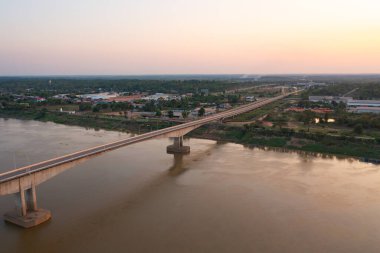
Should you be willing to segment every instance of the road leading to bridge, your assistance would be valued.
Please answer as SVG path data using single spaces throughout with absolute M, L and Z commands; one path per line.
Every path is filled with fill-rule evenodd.
M 80 159 L 97 154 L 119 148 L 136 143 L 163 136 L 186 129 L 192 128 L 194 129 L 208 123 L 238 115 L 261 107 L 284 98 L 297 92 L 295 92 L 261 100 L 213 115 L 179 125 L 147 133 L 110 143 L 79 151 L 74 153 L 59 157 L 37 163 L 0 174 L 0 183 L 2 183 L 44 170 Z

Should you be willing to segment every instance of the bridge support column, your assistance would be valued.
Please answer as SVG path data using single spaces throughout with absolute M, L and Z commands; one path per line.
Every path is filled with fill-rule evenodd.
M 177 154 L 179 153 L 186 154 L 190 153 L 190 146 L 184 146 L 183 143 L 183 136 L 179 136 L 181 137 L 175 137 L 174 140 L 174 144 L 172 145 L 167 146 L 167 153 L 170 154 Z
M 28 189 L 25 191 L 26 195 L 26 206 L 28 211 L 36 211 L 38 210 L 37 206 L 36 189 L 36 188 L 33 184 L 32 188 Z
M 16 193 L 16 206 L 15 210 L 9 212 L 4 215 L 4 220 L 8 222 L 19 226 L 25 228 L 30 228 L 38 225 L 50 219 L 51 217 L 51 213 L 49 210 L 39 209 L 37 206 L 36 188 L 34 184 L 32 184 L 31 188 L 26 189 L 22 188 L 21 179 L 20 180 L 20 189 L 19 193 Z

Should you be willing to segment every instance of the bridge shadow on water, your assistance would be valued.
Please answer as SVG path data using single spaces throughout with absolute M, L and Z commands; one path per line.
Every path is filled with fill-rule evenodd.
M 191 163 L 199 161 L 201 161 L 206 157 L 210 155 L 212 151 L 220 145 L 217 141 L 214 145 L 209 146 L 209 148 L 196 153 L 188 154 L 173 154 L 173 164 L 169 169 L 168 171 L 170 176 L 174 176 L 172 177 L 178 176 L 186 172 L 190 167 Z M 187 157 L 190 159 L 185 159 L 185 157 Z
M 185 172 L 188 169 L 185 167 L 184 160 L 184 156 L 186 155 L 180 154 L 173 154 L 173 159 L 174 157 L 173 164 L 169 169 L 168 171 L 170 176 L 178 176 Z

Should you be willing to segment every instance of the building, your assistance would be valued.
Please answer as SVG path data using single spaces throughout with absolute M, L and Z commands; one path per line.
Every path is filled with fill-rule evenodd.
M 209 89 L 201 89 L 200 92 L 202 94 L 205 96 L 208 96 L 209 94 Z
M 88 100 L 94 101 L 105 100 L 116 97 L 119 95 L 116 93 L 96 93 L 94 94 L 88 94 L 78 95 L 78 97 Z
M 226 109 L 224 110 L 230 109 L 233 107 L 228 103 L 221 103 L 223 104 L 219 104 L 218 108 L 221 109 Z
M 332 96 L 309 96 L 309 101 L 312 102 L 326 102 L 331 103 L 334 99 L 334 97 Z
M 135 107 L 133 108 L 139 109 L 143 109 L 145 105 L 146 104 L 137 103 L 133 103 L 131 104 Z
M 46 101 L 46 99 L 41 97 L 35 97 L 35 101 L 38 102 L 42 102 Z
M 204 107 L 205 111 L 205 112 L 204 116 L 208 116 L 216 113 L 217 112 L 217 108 L 215 107 Z M 191 117 L 196 118 L 198 117 L 198 111 L 202 108 L 197 108 L 190 112 Z
M 285 111 L 302 112 L 307 111 L 305 110 L 309 110 L 318 114 L 322 114 L 331 113 L 333 112 L 333 110 L 329 108 L 320 108 L 308 109 L 296 107 L 292 107 L 285 110 Z
M 172 110 L 173 114 L 173 117 L 176 118 L 183 118 L 183 114 L 184 110 L 176 109 L 178 110 Z M 166 112 L 166 115 L 168 115 L 168 112 Z M 190 112 L 189 113 L 190 115 Z
M 347 102 L 354 99 L 351 97 L 338 97 L 340 98 L 336 98 L 334 101 L 338 103 L 342 102 L 346 104 L 349 103 Z
M 351 107 L 379 107 L 380 109 L 380 100 L 349 100 L 347 103 L 348 106 Z
M 68 100 L 69 98 L 69 94 L 59 94 L 52 97 L 55 99 L 59 99 Z
M 256 98 L 253 96 L 247 96 L 246 98 L 245 96 L 245 101 L 248 102 L 252 102 L 256 101 Z
M 76 114 L 76 111 L 67 111 L 62 109 L 64 108 L 60 108 L 59 112 L 60 111 L 62 113 L 72 114 Z
M 123 96 L 113 97 L 106 100 L 108 102 L 133 102 L 137 100 L 141 100 L 142 98 L 142 96 L 140 95 L 131 95 L 129 96 Z
M 165 101 L 172 100 L 180 100 L 181 98 L 180 96 L 168 94 L 160 93 L 156 93 L 156 94 L 148 96 L 141 98 L 144 100 L 152 100 L 156 101 L 161 100 L 167 100 Z
M 380 107 L 355 107 L 357 108 L 352 108 L 348 111 L 355 113 L 373 113 L 380 114 Z
M 346 104 L 354 98 L 350 97 L 345 97 L 327 96 L 309 96 L 309 101 L 312 102 L 321 102 L 330 103 L 334 102 L 338 103 L 342 102 Z

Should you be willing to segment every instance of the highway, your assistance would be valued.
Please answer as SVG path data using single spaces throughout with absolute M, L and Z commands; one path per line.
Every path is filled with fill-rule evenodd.
M 219 113 L 196 120 L 178 125 L 132 137 L 106 144 L 83 150 L 73 153 L 48 160 L 5 172 L 0 174 L 0 183 L 2 183 L 15 179 L 40 171 L 44 170 L 67 163 L 84 158 L 85 157 L 101 153 L 150 139 L 159 137 L 169 133 L 192 127 L 198 127 L 211 122 L 238 115 L 261 107 L 268 104 L 279 100 L 297 92 L 294 92 L 272 98 L 268 98 Z

